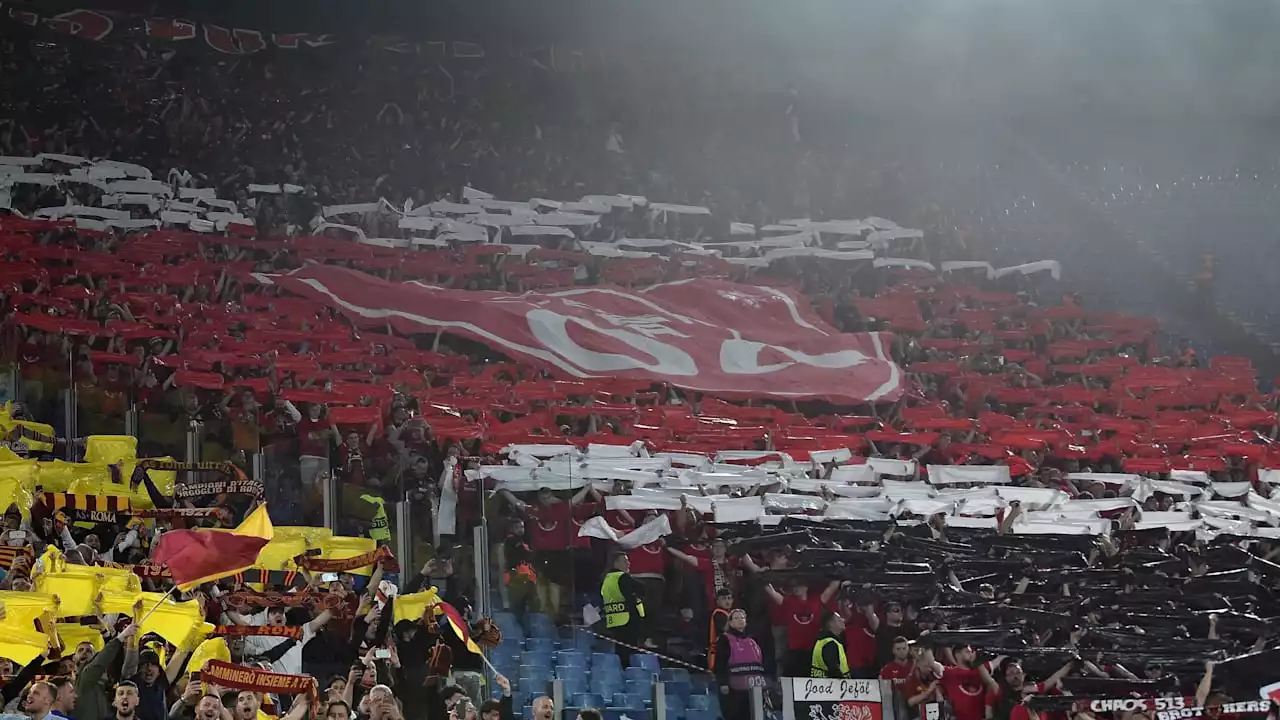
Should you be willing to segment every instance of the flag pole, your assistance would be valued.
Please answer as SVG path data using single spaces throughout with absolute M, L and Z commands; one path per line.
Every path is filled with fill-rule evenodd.
M 176 585 L 165 592 L 163 596 L 159 600 L 152 608 L 139 619 L 135 620 L 135 624 L 139 626 L 155 612 L 165 601 L 169 599 L 170 595 L 176 587 Z

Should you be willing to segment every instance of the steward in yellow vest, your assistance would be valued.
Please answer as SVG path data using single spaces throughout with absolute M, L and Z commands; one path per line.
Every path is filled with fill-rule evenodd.
M 827 611 L 823 617 L 823 633 L 814 645 L 811 662 L 810 677 L 819 678 L 848 679 L 851 675 L 843 640 L 845 621 L 839 614 Z

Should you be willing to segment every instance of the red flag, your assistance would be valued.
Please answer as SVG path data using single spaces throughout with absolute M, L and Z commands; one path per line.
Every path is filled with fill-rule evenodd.
M 233 531 L 205 530 L 175 530 L 163 533 L 151 558 L 154 564 L 167 566 L 174 582 L 182 589 L 189 589 L 205 582 L 211 582 L 243 571 L 254 566 L 262 549 L 273 538 L 273 528 L 268 517 L 265 505 L 261 505 Z

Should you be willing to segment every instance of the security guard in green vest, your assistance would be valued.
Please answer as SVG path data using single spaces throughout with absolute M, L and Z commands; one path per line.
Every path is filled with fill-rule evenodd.
M 601 592 L 606 633 L 622 643 L 637 645 L 642 639 L 645 610 L 643 602 L 644 589 L 640 582 L 629 574 L 630 564 L 627 553 L 619 552 L 613 558 L 610 571 L 605 574 L 601 587 Z M 623 667 L 628 667 L 632 650 L 620 644 L 615 644 L 615 648 Z
M 828 611 L 824 613 L 822 619 L 823 633 L 815 644 L 812 653 L 810 677 L 816 678 L 851 679 L 851 673 L 843 643 L 845 627 L 845 620 L 840 614 Z

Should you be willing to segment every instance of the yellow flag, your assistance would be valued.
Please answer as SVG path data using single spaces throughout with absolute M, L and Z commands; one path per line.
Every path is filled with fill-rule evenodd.
M 200 670 L 208 660 L 221 660 L 227 662 L 231 661 L 230 651 L 224 639 L 220 637 L 212 637 L 202 641 L 191 654 L 187 665 L 188 673 Z
M 47 573 L 56 573 L 63 572 L 67 566 L 64 556 L 54 543 L 50 543 L 45 550 L 37 560 L 34 567 L 34 574 Z
M 59 602 L 57 617 L 76 617 L 97 615 L 95 604 L 102 581 L 102 576 L 64 573 L 42 573 L 35 578 L 35 591 L 52 595 L 58 598 Z
M 394 617 L 393 622 L 398 622 L 402 620 L 417 622 L 422 619 L 428 609 L 440 602 L 436 588 L 433 587 L 427 590 L 415 593 L 396 596 L 394 606 Z
M 127 460 L 135 459 L 137 455 L 137 438 L 125 435 L 91 435 L 86 438 L 84 461 L 90 463 L 112 464 Z
M 264 546 L 258 557 L 256 567 L 272 570 L 296 570 L 296 564 L 292 561 L 296 556 L 304 553 L 311 547 L 303 537 L 283 538 L 277 537 Z
M 36 592 L 0 591 L 0 601 L 4 604 L 6 615 L 0 627 L 33 628 L 36 620 L 40 619 L 46 609 L 55 608 L 57 600 L 51 594 Z
M 90 642 L 94 647 L 95 652 L 103 650 L 104 642 L 102 634 L 93 627 L 72 623 L 57 623 L 55 627 L 63 647 L 72 652 L 83 642 Z
M 24 420 L 10 421 L 14 424 L 22 427 L 44 436 L 52 438 L 56 435 L 53 426 L 48 424 Z M 20 441 L 24 443 L 32 450 L 38 452 L 52 452 L 54 448 L 53 442 L 45 442 L 37 440 L 31 437 L 23 437 Z
M 157 593 L 143 593 L 141 608 L 143 614 L 150 613 L 141 623 L 138 631 L 140 636 L 153 632 L 179 648 L 194 646 L 194 641 L 205 623 L 197 601 L 174 602 L 165 595 Z M 158 598 L 165 598 L 158 602 Z
M 144 595 L 140 590 L 136 591 L 121 590 L 105 587 L 99 592 L 98 603 L 100 611 L 104 614 L 120 614 L 132 617 L 140 617 L 138 608 Z M 161 595 L 156 592 L 150 595 Z
M 0 623 L 0 657 L 7 658 L 20 666 L 28 664 L 49 649 L 48 636 L 32 628 L 12 627 L 8 622 Z
M 322 552 L 319 557 L 325 559 L 344 559 L 370 552 L 376 549 L 377 545 L 374 539 L 359 537 L 335 536 L 328 539 L 322 547 Z M 350 571 L 355 574 L 366 575 L 371 575 L 374 567 L 370 565 Z

